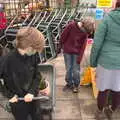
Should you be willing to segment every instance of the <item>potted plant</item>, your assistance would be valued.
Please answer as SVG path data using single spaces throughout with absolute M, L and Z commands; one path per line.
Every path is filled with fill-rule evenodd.
M 48 96 L 50 93 L 50 88 L 49 83 L 42 75 L 41 78 L 39 87 L 40 91 L 39 89 L 39 94 L 46 95 Z

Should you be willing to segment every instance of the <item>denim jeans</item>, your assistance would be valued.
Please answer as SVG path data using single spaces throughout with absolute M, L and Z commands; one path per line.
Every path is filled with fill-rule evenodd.
M 66 71 L 66 74 L 65 79 L 68 85 L 72 85 L 73 87 L 73 85 L 77 87 L 79 86 L 80 82 L 80 64 L 77 64 L 77 56 L 79 55 L 71 54 L 64 53 L 64 59 Z

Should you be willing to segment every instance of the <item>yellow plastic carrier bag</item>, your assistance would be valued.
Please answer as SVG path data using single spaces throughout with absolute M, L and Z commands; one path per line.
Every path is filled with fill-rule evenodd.
M 93 94 L 95 98 L 97 98 L 98 92 L 98 90 L 96 86 L 96 73 L 94 69 L 95 68 L 89 67 L 87 67 L 84 72 L 83 75 L 83 77 L 81 81 L 80 85 L 87 85 L 91 83 L 92 84 Z
M 88 68 L 84 68 L 86 69 L 84 70 L 82 79 L 80 83 L 80 85 L 89 85 L 91 82 L 91 67 L 86 67 Z

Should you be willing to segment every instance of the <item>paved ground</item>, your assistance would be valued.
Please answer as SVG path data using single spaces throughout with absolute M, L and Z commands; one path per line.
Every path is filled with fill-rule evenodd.
M 62 91 L 63 87 L 65 84 L 64 78 L 65 72 L 63 58 L 64 57 L 60 56 L 56 59 L 52 61 L 51 60 L 51 64 L 53 64 L 56 68 L 56 101 L 55 116 L 55 120 L 95 120 L 94 115 L 96 108 L 96 101 L 93 96 L 91 87 L 80 87 L 80 92 L 77 94 L 72 93 L 72 91 L 68 91 L 64 92 Z M 11 115 L 6 112 L 0 107 L 0 120 L 11 120 L 13 119 Z M 120 120 L 120 112 L 119 112 L 115 115 L 113 120 Z M 0 97 L 0 102 L 6 103 L 5 102 L 4 98 Z
M 53 62 L 55 63 L 57 76 L 56 83 L 57 87 L 56 94 L 57 97 L 56 102 L 56 112 L 55 119 L 58 120 L 90 120 L 88 119 L 93 120 L 94 118 L 94 114 L 93 114 L 95 110 L 96 105 L 95 99 L 93 97 L 92 93 L 92 89 L 89 87 L 80 87 L 80 92 L 77 94 L 71 92 L 73 91 L 68 91 L 64 92 L 62 91 L 63 87 L 65 84 L 64 78 L 65 74 L 65 70 L 64 65 L 63 58 L 64 57 L 60 56 Z

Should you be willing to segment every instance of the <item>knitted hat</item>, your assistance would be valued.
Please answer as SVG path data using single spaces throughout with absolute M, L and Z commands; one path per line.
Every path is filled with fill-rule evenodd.
M 21 28 L 18 32 L 16 36 L 16 47 L 21 49 L 25 49 L 29 47 L 31 47 L 36 50 L 36 51 L 41 52 L 43 48 L 45 43 L 45 39 L 43 35 L 40 31 L 35 28 L 31 27 L 23 27 L 25 28 Z

